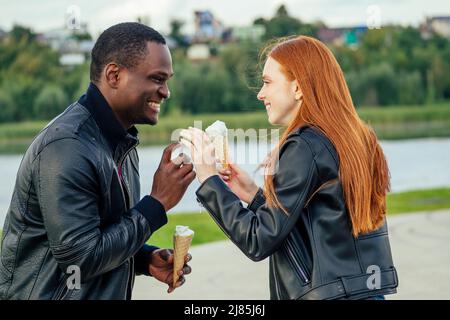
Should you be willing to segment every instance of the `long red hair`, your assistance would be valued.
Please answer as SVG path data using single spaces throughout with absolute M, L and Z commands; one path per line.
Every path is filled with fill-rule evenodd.
M 379 228 L 383 223 L 386 212 L 386 194 L 390 189 L 389 172 L 386 160 L 373 129 L 361 120 L 356 111 L 342 71 L 332 52 L 321 42 L 313 38 L 305 36 L 299 36 L 291 39 L 282 39 L 277 43 L 266 48 L 266 57 L 272 57 L 281 65 L 285 74 L 289 80 L 297 80 L 303 94 L 303 102 L 298 112 L 284 132 L 276 149 L 280 148 L 286 140 L 289 134 L 302 125 L 309 125 L 318 129 L 332 142 L 339 156 L 339 179 L 343 189 L 344 198 L 352 224 L 352 231 L 354 236 L 372 231 Z M 276 207 L 281 208 L 287 213 L 277 198 L 272 174 L 265 174 L 264 191 L 269 207 Z M 279 156 L 277 152 L 272 152 L 271 157 Z M 268 163 L 275 163 L 272 158 Z

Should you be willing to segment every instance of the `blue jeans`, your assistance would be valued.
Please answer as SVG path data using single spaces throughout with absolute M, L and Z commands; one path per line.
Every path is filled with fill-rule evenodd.
M 385 299 L 384 295 L 378 295 L 376 296 L 375 296 L 365 299 L 366 300 L 385 300 Z

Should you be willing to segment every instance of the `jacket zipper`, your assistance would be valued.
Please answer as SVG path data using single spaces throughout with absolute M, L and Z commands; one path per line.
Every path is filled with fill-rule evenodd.
M 121 158 L 118 163 L 119 168 L 121 169 L 122 173 L 119 177 L 121 183 L 122 191 L 124 197 L 127 204 L 128 209 L 129 209 L 131 200 L 130 199 L 130 194 L 126 183 L 124 178 L 123 177 L 124 172 L 122 166 L 124 161 L 127 156 L 131 151 L 133 149 L 140 143 L 138 142 L 132 145 L 125 153 Z M 127 295 L 126 299 L 131 298 L 131 292 L 130 283 L 132 283 L 132 279 L 134 271 L 134 257 L 131 257 L 129 261 L 128 260 L 129 269 L 129 273 L 126 286 L 127 290 Z
M 128 201 L 128 206 L 130 206 L 130 200 L 129 191 L 127 185 L 123 176 L 124 171 L 122 166 L 124 161 L 127 156 L 131 151 L 131 150 L 135 148 L 139 143 L 137 142 L 131 146 L 121 158 L 118 163 L 118 168 L 121 168 L 122 172 L 121 176 L 120 174 L 119 177 L 123 190 L 125 201 L 129 200 Z
M 275 289 L 278 301 L 279 300 L 281 300 L 281 295 L 277 279 L 277 273 L 274 267 L 274 263 L 272 258 L 271 260 L 272 264 L 273 274 L 275 285 Z
M 309 270 L 304 261 L 299 255 L 298 252 L 298 250 L 295 250 L 295 247 L 294 242 L 291 241 L 290 243 L 292 250 L 293 257 L 294 257 L 297 263 L 299 263 L 299 264 L 304 272 L 305 275 L 307 279 L 307 281 L 311 281 L 309 279 L 311 275 L 310 274 Z
M 296 257 L 293 250 L 292 245 L 289 240 L 288 238 L 286 241 L 286 246 L 287 256 L 289 260 L 290 260 L 298 274 L 304 283 L 310 282 L 309 281 L 308 276 L 307 276 L 305 271 L 300 263 Z

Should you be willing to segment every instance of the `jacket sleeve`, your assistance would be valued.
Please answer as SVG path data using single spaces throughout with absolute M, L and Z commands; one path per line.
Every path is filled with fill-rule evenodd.
M 36 159 L 35 171 L 33 180 L 36 186 L 37 194 L 49 242 L 50 249 L 59 266 L 65 272 L 70 265 L 76 265 L 80 268 L 82 281 L 86 281 L 93 277 L 107 272 L 118 267 L 140 250 L 153 232 L 154 232 L 167 222 L 167 217 L 163 206 L 154 198 L 146 196 L 132 208 L 121 215 L 121 219 L 117 223 L 101 227 L 98 206 L 101 201 L 101 196 L 97 166 L 93 159 L 87 155 L 91 153 L 80 141 L 72 138 L 66 138 L 52 142 L 43 149 Z
M 158 247 L 145 244 L 135 255 L 134 257 L 135 261 L 135 274 L 138 275 L 142 275 L 151 276 L 150 272 L 149 271 L 149 264 L 151 260 L 151 254 L 156 250 L 160 248 Z
M 268 207 L 260 189 L 248 208 L 244 208 L 240 200 L 217 175 L 207 178 L 196 192 L 198 199 L 204 206 L 216 222 L 233 242 L 239 247 L 241 251 L 254 261 L 260 261 L 271 255 L 278 248 L 294 226 L 311 191 L 317 183 L 317 172 L 313 154 L 307 142 L 300 137 L 286 141 L 281 150 L 278 170 L 275 174 L 274 181 L 275 191 L 280 202 L 287 210 L 289 215 L 285 214 L 281 209 Z

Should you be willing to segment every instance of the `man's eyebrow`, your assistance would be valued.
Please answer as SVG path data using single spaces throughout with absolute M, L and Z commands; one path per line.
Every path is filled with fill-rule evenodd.
M 165 78 L 170 78 L 174 75 L 173 71 L 171 74 L 169 74 L 163 71 L 155 71 L 157 72 L 152 72 L 149 76 L 159 75 L 164 77 Z

